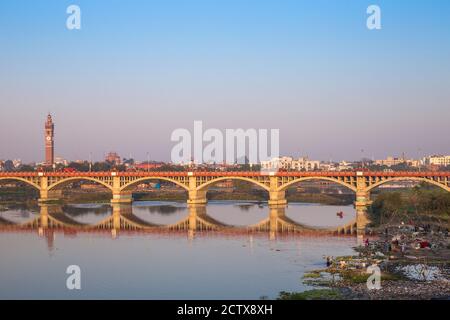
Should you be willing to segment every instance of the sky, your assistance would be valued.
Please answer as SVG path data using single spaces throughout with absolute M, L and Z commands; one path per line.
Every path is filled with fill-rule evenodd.
M 390 155 L 416 157 L 428 154 L 450 154 L 450 0 L 349 0 L 171 0 L 129 1 L 105 0 L 38 1 L 0 0 L 0 159 L 21 159 L 26 162 L 44 160 L 43 124 L 49 111 L 55 120 L 55 154 L 70 160 L 92 158 L 99 161 L 110 150 L 124 156 L 146 161 L 148 152 L 153 160 L 169 161 L 173 143 L 169 138 L 176 128 L 193 129 L 194 120 L 203 121 L 204 128 L 233 129 L 280 129 L 280 154 L 323 160 L 355 160 L 364 157 L 383 158 Z M 381 30 L 370 30 L 366 27 L 367 7 L 376 3 L 381 9 Z M 81 10 L 81 30 L 66 29 L 67 6 L 77 4 Z

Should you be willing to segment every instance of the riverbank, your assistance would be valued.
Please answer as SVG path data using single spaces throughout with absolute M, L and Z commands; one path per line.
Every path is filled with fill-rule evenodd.
M 318 289 L 301 292 L 281 292 L 279 299 L 352 299 L 375 300 L 411 300 L 450 299 L 450 239 L 448 230 L 427 225 L 419 226 L 400 224 L 387 226 L 381 230 L 379 229 L 377 235 L 360 246 L 354 248 L 356 252 L 355 256 L 335 257 L 329 257 L 331 264 L 323 269 L 310 271 L 302 280 L 306 284 L 318 287 Z M 376 282 L 371 282 L 373 290 L 368 288 L 368 278 L 374 279 L 373 270 L 368 273 L 368 266 L 377 266 L 381 272 L 380 287 L 374 289 Z

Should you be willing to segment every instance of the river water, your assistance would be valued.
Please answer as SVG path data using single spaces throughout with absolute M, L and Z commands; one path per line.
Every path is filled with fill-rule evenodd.
M 255 225 L 269 216 L 270 211 L 267 205 L 248 202 L 210 201 L 206 207 L 207 221 L 218 222 L 228 226 L 226 232 L 216 231 L 200 231 L 193 233 L 189 231 L 121 231 L 101 230 L 79 231 L 75 228 L 46 229 L 21 226 L 40 217 L 40 209 L 4 208 L 0 212 L 0 299 L 201 299 L 243 299 L 276 298 L 280 291 L 302 291 L 310 288 L 302 283 L 302 275 L 312 269 L 325 267 L 324 256 L 352 255 L 357 237 L 325 235 L 311 233 L 291 233 L 249 232 L 245 231 L 246 226 Z M 336 227 L 349 223 L 356 215 L 353 206 L 332 206 L 313 204 L 290 203 L 284 212 L 289 219 L 309 229 L 319 229 Z M 134 220 L 154 225 L 173 225 L 189 216 L 190 212 L 185 203 L 171 202 L 134 202 L 127 212 Z M 80 204 L 61 207 L 56 215 L 71 223 L 76 222 L 83 226 L 97 224 L 112 216 L 114 210 L 109 204 Z M 81 273 L 81 290 L 68 290 L 66 284 L 69 275 L 65 272 L 70 264 L 79 266 Z M 344 212 L 342 218 L 335 214 L 340 211 Z M 245 230 L 238 233 L 232 230 Z

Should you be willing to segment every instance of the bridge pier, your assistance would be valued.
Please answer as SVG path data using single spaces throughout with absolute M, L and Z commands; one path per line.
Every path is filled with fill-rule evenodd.
M 127 204 L 116 203 L 111 205 L 112 208 L 112 212 L 113 216 L 116 215 L 120 216 L 131 215 L 132 213 L 132 205 L 128 203 L 129 204 Z
M 357 190 L 356 195 L 355 207 L 356 211 L 357 233 L 359 235 L 365 235 L 366 227 L 370 222 L 368 215 L 368 208 L 372 202 L 370 199 L 370 193 L 365 190 Z
M 372 202 L 370 199 L 370 193 L 364 190 L 359 191 L 359 189 L 356 193 L 356 197 L 355 206 L 368 206 L 372 204 Z
M 206 195 L 207 191 L 205 190 L 200 190 L 192 189 L 194 190 L 189 190 L 188 195 L 189 199 L 188 197 L 187 203 L 189 204 L 196 205 L 203 205 L 207 203 L 207 200 Z
M 365 234 L 367 225 L 370 223 L 370 219 L 369 219 L 367 211 L 368 211 L 368 207 L 366 206 L 356 206 L 356 215 L 357 235 L 361 235 Z
M 40 191 L 40 198 L 38 199 L 39 203 L 43 203 L 52 202 L 58 201 L 62 199 L 62 190 L 51 190 L 43 189 L 41 190 Z
M 117 192 L 113 192 L 113 196 L 111 202 L 111 204 L 130 204 L 133 202 L 132 193 L 133 192 L 127 191 L 121 191 Z
M 279 190 L 279 184 L 278 177 L 274 176 L 271 176 L 270 179 L 269 196 L 268 205 L 271 206 L 286 206 L 287 202 L 285 195 L 285 190 Z
M 356 199 L 355 203 L 356 213 L 357 235 L 360 237 L 366 233 L 366 227 L 370 222 L 367 211 L 372 202 L 370 199 L 370 193 L 367 189 L 368 187 L 368 183 L 365 176 L 363 172 L 356 172 Z
M 284 190 L 282 191 L 269 191 L 269 196 L 268 205 L 271 206 L 275 206 L 284 207 L 287 205 L 287 201 L 285 197 L 285 192 Z

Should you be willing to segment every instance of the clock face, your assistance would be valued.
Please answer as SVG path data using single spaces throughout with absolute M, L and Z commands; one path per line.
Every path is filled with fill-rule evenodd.
M 46 138 L 47 141 L 50 141 L 51 139 L 50 135 L 49 137 L 48 135 Z

